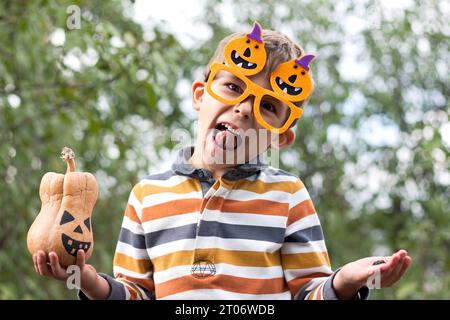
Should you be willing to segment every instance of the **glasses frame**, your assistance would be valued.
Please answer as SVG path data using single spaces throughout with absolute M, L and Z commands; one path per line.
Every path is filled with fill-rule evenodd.
M 294 121 L 301 118 L 303 110 L 292 102 L 285 98 L 281 95 L 271 90 L 262 87 L 256 84 L 244 75 L 238 73 L 232 68 L 225 64 L 214 61 L 210 67 L 210 72 L 206 84 L 206 90 L 215 99 L 225 104 L 233 105 L 243 101 L 251 94 L 255 97 L 253 105 L 253 109 L 255 117 L 259 124 L 269 131 L 280 134 L 286 131 Z M 260 112 L 260 104 L 262 97 L 267 95 L 279 100 L 286 104 L 290 109 L 290 115 L 282 127 L 278 128 L 274 127 L 265 121 Z M 240 96 L 234 99 L 227 99 L 215 93 L 211 88 L 213 80 L 219 71 L 225 71 L 229 72 L 245 83 L 246 88 Z

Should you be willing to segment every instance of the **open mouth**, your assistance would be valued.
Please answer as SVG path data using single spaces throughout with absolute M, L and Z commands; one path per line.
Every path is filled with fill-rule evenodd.
M 280 77 L 276 77 L 276 82 L 279 88 L 284 92 L 294 96 L 299 94 L 302 92 L 302 88 L 298 87 L 294 87 L 284 82 Z
M 247 69 L 252 69 L 256 68 L 257 64 L 253 63 L 250 62 L 241 57 L 236 50 L 233 50 L 231 54 L 231 58 L 234 63 L 239 67 L 241 67 Z
M 79 250 L 83 250 L 86 252 L 88 251 L 91 245 L 91 242 L 84 242 L 75 240 L 63 233 L 62 234 L 62 242 L 64 247 L 69 254 L 76 257 L 78 249 Z
M 213 139 L 216 145 L 220 148 L 224 150 L 233 150 L 237 149 L 237 147 L 241 145 L 242 141 L 241 135 L 239 133 L 236 128 L 225 122 L 220 122 L 214 127 Z

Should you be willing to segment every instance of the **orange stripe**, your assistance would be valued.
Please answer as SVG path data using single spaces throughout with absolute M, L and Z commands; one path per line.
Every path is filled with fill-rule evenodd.
M 322 294 L 323 282 L 318 288 L 317 300 L 322 300 Z
M 309 199 L 308 199 L 301 202 L 289 210 L 289 215 L 287 225 L 288 226 L 297 221 L 305 217 L 313 214 L 316 213 L 314 206 L 311 200 Z
M 142 185 L 142 193 L 144 196 L 156 194 L 161 193 L 175 193 L 180 194 L 189 193 L 195 191 L 201 191 L 201 187 L 199 183 L 194 179 L 188 179 L 180 183 L 172 186 L 162 186 L 149 184 L 147 183 Z
M 288 211 L 288 204 L 275 201 L 265 200 L 260 199 L 243 201 L 237 200 L 228 200 L 221 197 L 214 197 L 207 203 L 207 208 L 211 210 L 219 210 L 223 212 L 229 212 L 252 213 L 270 215 L 286 216 Z
M 143 279 L 132 277 L 119 273 L 116 275 L 116 279 L 123 279 L 137 284 L 145 288 L 150 291 L 154 291 L 154 281 L 151 279 Z
M 156 289 L 156 295 L 157 299 L 165 297 L 174 294 L 186 291 L 200 289 L 217 289 L 244 294 L 273 294 L 285 292 L 288 288 L 284 278 L 260 279 L 251 279 L 227 275 L 216 275 L 202 279 L 197 279 L 189 275 L 164 282 L 158 285 Z
M 238 187 L 240 190 L 244 190 L 249 191 L 260 194 L 271 191 L 281 191 L 289 193 L 295 192 L 303 187 L 303 184 L 300 185 L 296 182 L 289 181 L 271 182 L 265 182 L 261 180 L 257 179 L 258 180 L 252 181 L 242 180 Z M 234 186 L 230 186 L 231 188 Z
M 165 255 L 154 258 L 152 260 L 154 272 L 159 272 L 176 266 L 185 265 L 193 265 L 194 253 L 196 259 L 205 259 L 217 264 L 220 263 L 226 263 L 238 266 L 261 267 L 277 266 L 281 264 L 279 251 L 272 253 L 248 251 L 226 250 L 216 248 L 212 249 L 198 249 L 194 251 L 190 250 L 178 251 Z
M 144 222 L 164 217 L 167 217 L 192 212 L 199 211 L 202 199 L 179 199 L 148 207 L 142 208 L 142 222 Z
M 327 252 L 310 252 L 306 253 L 282 254 L 283 268 L 286 269 L 299 269 L 312 268 L 321 266 L 325 265 L 330 266 L 330 261 Z
M 125 210 L 125 216 L 126 216 L 132 221 L 137 223 L 141 223 L 140 219 L 138 217 L 136 212 L 134 208 L 131 204 L 128 203 Z
M 300 289 L 304 287 L 307 283 L 316 278 L 329 276 L 329 274 L 321 273 L 315 273 L 308 275 L 308 277 L 301 277 L 293 279 L 288 282 L 288 285 L 291 291 L 292 295 L 293 295 L 297 294 Z
M 116 252 L 113 263 L 114 266 L 118 266 L 134 272 L 144 274 L 150 271 L 152 271 L 152 263 L 150 260 L 146 259 L 136 259 L 134 258 L 121 253 Z

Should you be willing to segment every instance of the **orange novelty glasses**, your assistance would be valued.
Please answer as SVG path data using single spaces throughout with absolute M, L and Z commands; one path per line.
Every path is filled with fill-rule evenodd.
M 206 90 L 212 97 L 221 102 L 228 105 L 234 105 L 243 101 L 251 95 L 254 96 L 253 110 L 255 118 L 260 125 L 269 131 L 280 134 L 286 131 L 292 124 L 296 120 L 302 116 L 303 110 L 292 102 L 288 100 L 281 95 L 271 90 L 262 87 L 256 84 L 244 75 L 236 72 L 227 65 L 216 62 L 212 62 L 210 69 L 210 73 L 206 83 Z

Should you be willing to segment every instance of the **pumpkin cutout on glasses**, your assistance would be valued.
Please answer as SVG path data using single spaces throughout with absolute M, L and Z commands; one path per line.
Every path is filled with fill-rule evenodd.
M 91 173 L 83 172 L 75 172 L 75 154 L 71 149 L 65 147 L 61 153 L 61 158 L 67 162 L 67 171 L 65 175 L 52 172 L 46 173 L 42 178 L 39 192 L 42 205 L 39 213 L 28 232 L 27 239 L 28 248 L 31 254 L 37 253 L 38 249 L 48 253 L 52 251 L 57 253 L 61 265 L 65 267 L 75 264 L 78 249 L 84 250 L 88 259 L 92 253 L 94 244 L 91 220 L 91 214 L 98 196 L 98 189 L 96 179 Z
M 287 99 L 293 102 L 298 102 L 306 99 L 311 94 L 313 87 L 312 76 L 311 78 L 309 64 L 316 56 L 310 54 L 301 57 L 298 59 L 294 59 L 280 64 L 272 73 L 270 79 L 271 86 L 274 91 L 282 95 Z
M 224 58 L 227 65 L 244 75 L 254 75 L 260 72 L 264 68 L 266 61 L 266 55 L 265 44 L 261 37 L 262 31 L 261 27 L 256 21 L 250 34 L 236 38 L 227 43 L 224 49 Z

